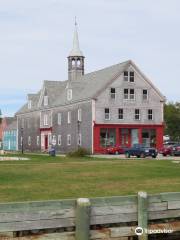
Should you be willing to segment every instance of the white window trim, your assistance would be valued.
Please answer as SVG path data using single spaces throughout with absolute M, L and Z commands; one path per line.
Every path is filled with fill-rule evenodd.
M 123 78 L 124 82 L 133 83 L 135 82 L 135 71 L 130 69 L 123 72 Z M 134 81 L 130 81 L 130 72 L 134 72 Z M 128 75 L 126 76 L 124 76 L 124 72 L 128 72 Z
M 67 99 L 68 101 L 72 100 L 72 89 L 67 89 Z
M 28 136 L 28 145 L 31 146 L 31 136 Z
M 142 100 L 144 101 L 148 101 L 149 97 L 149 93 L 148 89 L 142 89 Z M 144 97 L 143 90 L 146 90 L 147 92 L 147 96 L 146 94 L 147 98 L 145 100 Z
M 44 114 L 44 126 L 48 126 L 48 115 L 46 114 Z
M 140 121 L 141 119 L 141 110 L 140 109 L 136 109 L 139 110 L 139 114 L 139 118 L 137 120 L 135 116 L 138 115 L 138 114 L 135 113 L 136 108 L 134 111 L 134 120 L 136 121 Z
M 69 125 L 71 122 L 71 111 L 68 111 L 67 122 Z
M 48 106 L 48 96 L 46 94 L 44 97 L 44 106 Z
M 126 101 L 135 101 L 136 99 L 136 92 L 134 88 L 124 88 L 123 91 L 123 100 Z M 132 90 L 134 90 L 134 94 L 130 94 L 130 90 L 134 89 Z M 125 95 L 124 91 L 125 89 L 128 89 L 128 94 L 127 92 Z M 134 96 L 134 98 L 131 98 L 131 96 Z M 125 96 L 126 94 L 127 98 L 125 98 Z
M 61 135 L 58 135 L 58 144 L 60 147 L 62 143 L 62 139 Z
M 57 143 L 56 135 L 53 135 L 52 138 L 52 144 L 54 147 Z
M 78 111 L 78 121 L 81 122 L 82 120 L 82 109 L 79 108 Z
M 130 81 L 130 76 L 131 78 L 130 73 L 133 72 L 134 74 L 134 71 L 133 70 L 129 70 L 129 83 L 134 83 L 135 81 L 135 73 L 134 75 L 134 81 Z
M 69 133 L 67 136 L 67 145 L 70 146 L 71 144 L 71 135 Z
M 109 113 L 106 113 L 105 112 L 106 107 L 104 110 L 104 119 L 106 120 L 110 120 L 110 109 L 108 108 L 109 109 Z M 108 114 L 108 118 L 106 118 L 107 114 Z
M 61 125 L 62 123 L 62 113 L 58 113 L 58 125 Z
M 129 82 L 129 71 L 124 71 L 123 74 L 123 79 L 125 82 Z M 124 72 L 128 72 L 128 75 L 126 76 L 125 77 Z
M 153 121 L 154 120 L 154 116 L 153 109 L 148 109 L 147 112 L 147 117 L 148 121 Z M 149 111 L 150 110 L 152 110 L 152 119 L 149 119 L 149 114 L 150 116 Z
M 118 120 L 124 120 L 124 109 L 122 108 L 118 108 Z M 122 109 L 122 115 L 121 113 L 122 117 L 123 118 L 119 118 L 120 113 L 119 115 L 119 109 Z
M 115 100 L 116 99 L 116 88 L 112 87 L 113 88 L 110 88 L 110 99 Z M 115 89 L 115 92 L 113 93 L 112 94 L 111 89 L 114 89 Z

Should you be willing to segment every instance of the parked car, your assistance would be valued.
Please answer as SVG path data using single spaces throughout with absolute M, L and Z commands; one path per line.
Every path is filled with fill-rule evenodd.
M 106 149 L 106 153 L 109 154 L 124 154 L 125 150 L 126 149 L 121 146 L 112 146 L 107 148 Z
M 160 152 L 163 156 L 167 156 L 168 155 L 172 156 L 173 148 L 174 145 L 164 145 Z
M 173 146 L 172 153 L 173 156 L 180 156 L 180 144 L 177 144 Z
M 166 155 L 172 156 L 173 154 L 173 148 L 177 146 L 179 144 L 175 142 L 171 142 L 167 144 L 164 144 L 163 148 L 158 152 L 160 153 L 164 156 L 168 156 Z
M 135 156 L 139 158 L 139 157 L 144 158 L 150 156 L 154 158 L 156 158 L 158 154 L 158 151 L 154 148 L 147 147 L 141 144 L 134 144 L 132 148 L 126 149 L 125 154 L 126 157 L 129 158 L 132 156 Z

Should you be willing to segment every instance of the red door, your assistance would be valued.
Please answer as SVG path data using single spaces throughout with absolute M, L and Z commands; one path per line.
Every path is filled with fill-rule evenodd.
M 48 135 L 45 135 L 45 150 L 49 149 L 48 148 Z

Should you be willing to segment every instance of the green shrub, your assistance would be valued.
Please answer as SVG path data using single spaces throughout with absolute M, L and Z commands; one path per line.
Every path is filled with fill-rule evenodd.
M 68 153 L 67 156 L 70 157 L 84 157 L 88 155 L 90 155 L 90 153 L 87 149 L 80 147 L 81 148 L 77 148 L 79 149 Z

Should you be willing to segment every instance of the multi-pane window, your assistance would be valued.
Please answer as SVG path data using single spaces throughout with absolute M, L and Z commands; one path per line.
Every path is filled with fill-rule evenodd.
M 60 113 L 58 113 L 58 125 L 61 125 L 62 121 L 62 114 Z
M 129 100 L 127 99 L 134 100 L 135 98 L 135 93 L 134 89 L 124 89 L 124 99 Z
M 71 135 L 69 133 L 67 136 L 67 145 L 71 145 Z
M 148 98 L 148 93 L 147 89 L 143 89 L 143 100 L 147 100 Z
M 124 81 L 128 81 L 129 76 L 128 71 L 124 71 Z
M 123 110 L 124 109 L 120 108 L 118 110 L 118 119 L 123 119 Z
M 47 106 L 48 104 L 48 96 L 46 96 L 48 95 L 44 96 L 44 106 Z
M 134 89 L 130 89 L 130 100 L 134 100 L 135 98 Z
M 105 108 L 105 120 L 110 120 L 110 112 L 109 108 Z
M 116 93 L 115 88 L 111 88 L 110 91 L 110 95 L 111 99 L 115 99 L 116 95 Z
M 130 71 L 130 77 L 129 81 L 132 82 L 134 82 L 134 72 L 132 71 Z
M 134 71 L 129 71 L 131 72 L 127 71 L 124 71 L 124 81 L 134 82 Z
M 68 116 L 67 121 L 69 125 L 71 122 L 71 113 L 72 112 L 68 111 Z
M 61 135 L 58 135 L 58 144 L 60 147 L 61 144 L 61 140 L 62 142 L 61 138 L 62 140 Z
M 81 122 L 82 120 L 82 110 L 80 109 L 78 109 L 78 121 Z
M 46 113 L 44 116 L 44 125 L 47 126 L 48 124 L 48 115 Z
M 153 120 L 153 110 L 152 109 L 148 109 L 148 120 Z
M 37 136 L 37 141 L 36 139 L 37 146 L 39 146 L 40 138 L 41 137 Z
M 69 102 L 72 98 L 72 89 L 68 89 L 67 92 L 67 99 Z
M 124 89 L 124 99 L 128 99 L 129 97 L 129 89 Z
M 78 136 L 78 146 L 81 146 L 82 138 L 81 140 L 82 136 L 81 138 L 81 133 L 79 133 Z
M 140 120 L 140 110 L 139 109 L 135 109 L 135 120 Z

